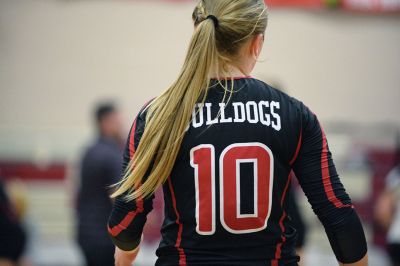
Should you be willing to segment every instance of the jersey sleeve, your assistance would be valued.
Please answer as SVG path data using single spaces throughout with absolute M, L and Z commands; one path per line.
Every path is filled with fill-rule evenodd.
M 153 201 L 154 197 L 153 195 L 145 198 L 141 198 L 131 201 L 126 201 L 123 195 L 116 197 L 114 204 L 108 223 L 108 232 L 114 244 L 121 249 L 127 251 L 134 250 L 140 243 L 144 226 L 146 222 L 148 213 L 153 209 Z M 127 140 L 123 158 L 123 172 L 124 174 L 129 163 L 134 156 L 135 151 L 137 148 L 144 130 L 145 124 L 145 119 L 140 113 L 134 122 Z
M 330 242 L 332 248 L 339 262 L 344 263 L 353 263 L 358 261 L 364 257 L 367 251 L 367 246 L 364 232 L 359 217 L 355 211 L 349 196 L 346 192 L 340 180 L 334 163 L 332 157 L 324 131 L 315 115 L 305 106 L 301 103 L 300 107 L 301 125 L 301 146 L 297 157 L 292 166 L 293 170 L 313 209 L 324 227 Z

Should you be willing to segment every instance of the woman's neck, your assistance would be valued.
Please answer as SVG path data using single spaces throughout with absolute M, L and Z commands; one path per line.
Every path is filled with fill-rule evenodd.
M 239 68 L 235 66 L 229 66 L 227 71 L 219 73 L 213 73 L 212 77 L 215 78 L 232 78 L 239 77 L 250 76 L 250 72 L 248 72 Z

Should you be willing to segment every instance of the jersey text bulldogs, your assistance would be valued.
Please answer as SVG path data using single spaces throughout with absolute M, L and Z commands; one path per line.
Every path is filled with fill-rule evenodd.
M 195 129 L 205 125 L 207 126 L 219 123 L 246 123 L 255 124 L 260 123 L 266 126 L 271 127 L 278 131 L 281 131 L 281 118 L 278 112 L 280 109 L 280 103 L 275 101 L 261 101 L 257 102 L 253 101 L 249 101 L 245 103 L 241 102 L 234 102 L 231 104 L 219 103 L 219 112 L 213 115 L 213 103 L 196 104 L 192 116 L 192 125 Z

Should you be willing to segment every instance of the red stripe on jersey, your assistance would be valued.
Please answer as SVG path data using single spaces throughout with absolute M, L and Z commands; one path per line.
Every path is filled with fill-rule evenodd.
M 145 103 L 145 104 L 142 108 L 135 120 L 130 133 L 129 143 L 130 159 L 132 159 L 134 155 L 136 150 L 135 145 L 135 136 L 137 120 L 143 111 L 147 109 L 145 108 L 148 108 L 149 104 L 154 100 L 152 99 Z
M 136 201 L 136 210 L 134 211 L 128 212 L 126 216 L 122 219 L 120 223 L 113 227 L 112 228 L 108 227 L 108 230 L 110 234 L 114 237 L 118 235 L 130 225 L 136 216 L 136 215 L 144 211 L 143 204 L 143 199 L 139 197 Z M 135 138 L 134 140 L 136 129 L 136 123 L 137 119 L 135 119 L 135 120 L 130 133 L 129 144 L 129 149 L 130 159 L 132 160 L 135 153 Z
M 171 195 L 172 203 L 174 210 L 175 213 L 177 218 L 176 219 L 176 224 L 178 224 L 178 232 L 175 247 L 177 248 L 179 255 L 179 266 L 186 266 L 187 264 L 186 260 L 186 256 L 183 249 L 180 245 L 181 245 L 181 239 L 182 235 L 183 227 L 182 223 L 180 221 L 180 217 L 179 213 L 177 209 L 175 194 L 173 189 L 172 182 L 170 178 L 168 178 L 168 183 Z
M 280 204 L 281 204 L 281 207 L 283 207 L 283 205 L 288 189 L 289 186 L 291 181 L 292 176 L 292 172 L 290 172 L 288 178 L 288 179 L 283 192 Z
M 281 242 L 277 244 L 276 249 L 275 255 L 275 259 L 271 261 L 272 266 L 277 266 L 278 264 L 278 259 L 282 258 L 281 257 L 281 248 L 283 244 L 286 240 L 286 238 L 284 234 L 285 231 L 284 220 L 286 217 L 286 211 L 285 213 L 284 209 L 281 217 L 279 221 L 279 225 L 281 229 L 282 234 L 281 237 Z M 292 173 L 290 173 L 287 181 L 282 195 L 280 204 L 283 210 L 283 206 L 286 196 L 289 186 L 289 185 L 291 181 Z
M 302 141 L 302 129 L 300 132 L 298 143 L 296 149 L 296 150 L 293 157 L 289 163 L 291 165 L 295 162 L 297 158 L 301 147 Z
M 327 196 L 328 200 L 334 204 L 336 208 L 351 207 L 353 206 L 348 204 L 347 205 L 343 204 L 336 196 L 333 189 L 331 182 L 331 178 L 330 175 L 329 170 L 328 151 L 329 153 L 328 146 L 326 136 L 322 126 L 320 126 L 322 134 L 322 144 L 321 161 L 322 179 L 325 192 L 326 196 Z
M 136 126 L 137 118 L 136 118 L 132 127 L 130 134 L 129 143 L 129 147 L 130 159 L 132 160 L 133 157 L 135 153 L 135 138 Z
M 118 236 L 119 234 L 129 226 L 136 216 L 138 214 L 142 212 L 143 212 L 143 204 L 142 200 L 140 200 L 141 204 L 139 204 L 139 200 L 138 199 L 136 211 L 133 211 L 129 212 L 119 224 L 111 228 L 109 226 L 108 229 L 109 233 L 114 237 Z

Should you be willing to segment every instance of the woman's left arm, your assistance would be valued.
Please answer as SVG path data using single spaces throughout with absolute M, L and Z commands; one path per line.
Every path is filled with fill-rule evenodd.
M 147 220 L 147 216 L 153 208 L 153 204 L 154 194 L 145 198 L 138 198 L 134 200 L 126 200 L 126 193 L 115 198 L 115 199 L 112 211 L 108 221 L 108 232 L 113 242 L 116 246 L 116 251 L 115 255 L 116 261 L 116 265 L 131 265 L 132 261 L 136 258 L 141 240 L 144 226 Z M 136 118 L 129 134 L 124 154 L 123 171 L 126 170 L 136 151 L 145 127 L 145 117 L 141 111 Z
M 116 246 L 115 253 L 115 266 L 131 266 L 134 261 L 136 258 L 139 252 L 140 246 L 137 247 L 137 248 L 131 251 L 126 251 L 122 250 L 117 247 Z

